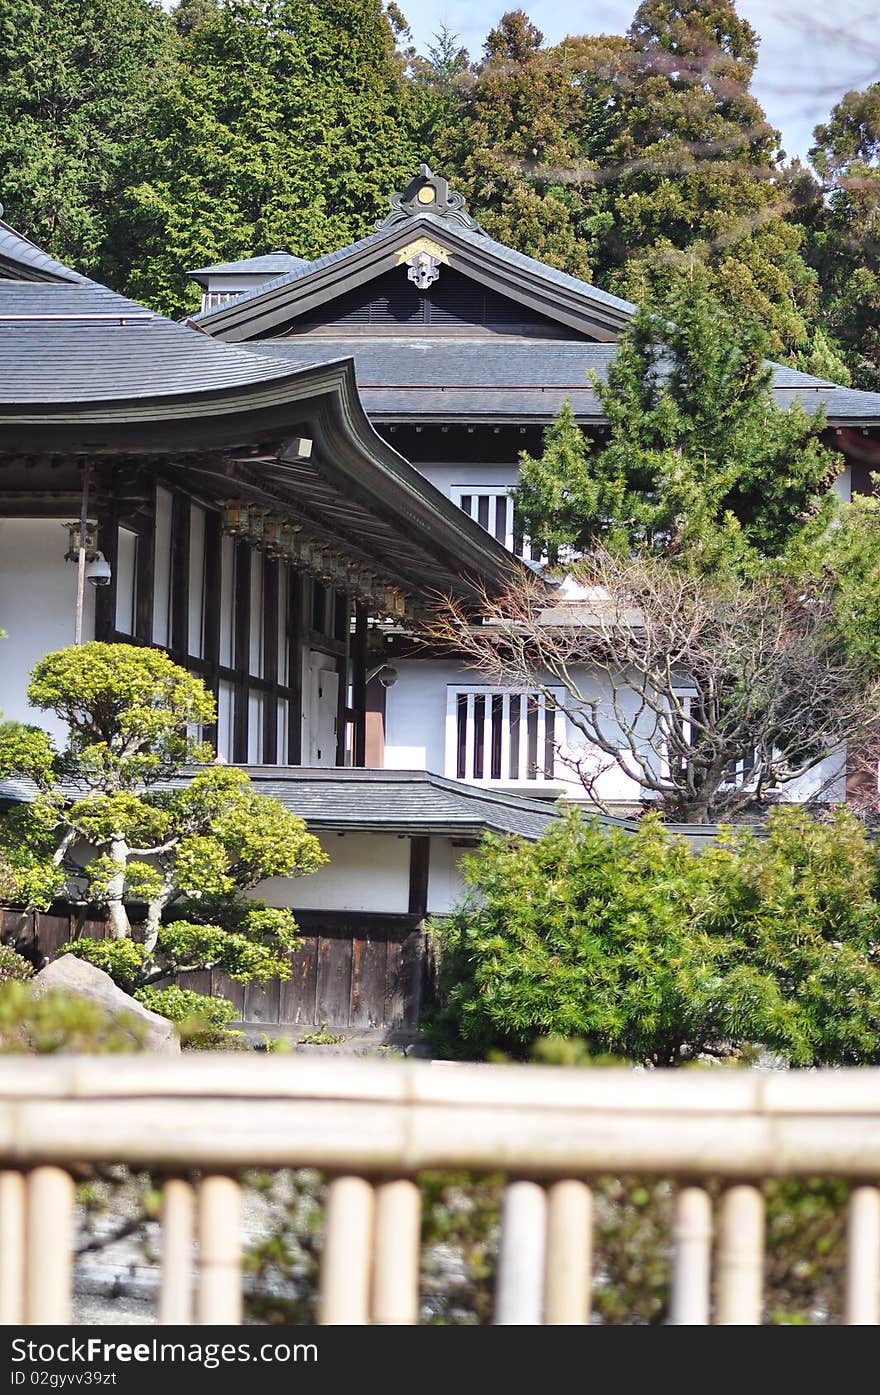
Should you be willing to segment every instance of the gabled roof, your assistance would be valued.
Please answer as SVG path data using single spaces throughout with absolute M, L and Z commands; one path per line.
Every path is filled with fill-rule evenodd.
M 433 589 L 471 593 L 476 582 L 502 587 L 516 563 L 500 543 L 465 515 L 377 433 L 359 400 L 351 358 L 303 366 L 228 344 L 167 319 L 75 273 L 42 281 L 0 280 L 0 455 L 13 458 L 44 453 L 70 458 L 78 454 L 171 453 L 180 471 L 201 469 L 204 483 L 219 498 L 227 496 L 231 478 L 182 458 L 185 452 L 245 450 L 234 478 L 255 501 L 285 506 L 314 524 L 319 542 L 338 539 L 349 547 L 353 560 L 365 562 L 415 595 Z M 314 441 L 314 454 L 306 460 L 285 457 L 284 441 L 305 434 Z
M 269 253 L 197 269 L 189 273 L 189 277 L 206 286 L 209 278 L 223 276 L 246 276 L 261 275 L 268 279 L 273 279 L 286 274 L 298 272 L 310 264 L 308 260 L 279 249 Z
M 23 235 L 17 232 L 0 217 L 0 281 L 10 280 L 17 281 L 87 283 L 87 278 L 56 260 Z M 0 215 L 4 212 L 0 204 Z
M 424 174 L 413 183 L 437 191 L 434 202 L 422 205 L 415 194 L 409 199 L 397 194 L 392 200 L 393 212 L 375 232 L 346 247 L 330 253 L 195 317 L 205 331 L 231 342 L 274 335 L 290 322 L 402 263 L 399 253 L 421 237 L 438 243 L 452 268 L 486 286 L 593 339 L 614 340 L 636 306 L 494 240 L 465 213 L 454 194 L 441 203 L 443 181 L 423 167 Z
M 385 423 L 467 420 L 471 422 L 544 422 L 552 420 L 567 400 L 584 426 L 603 423 L 602 406 L 588 376 L 591 370 L 604 379 L 616 352 L 616 345 L 563 339 L 519 338 L 500 334 L 490 338 L 450 337 L 400 334 L 377 336 L 304 336 L 258 341 L 252 348 L 291 365 L 331 361 L 343 356 L 353 357 L 361 399 L 372 419 Z M 773 398 L 784 409 L 797 399 L 810 414 L 824 407 L 830 425 L 880 425 L 880 394 L 850 389 L 782 365 L 773 364 Z

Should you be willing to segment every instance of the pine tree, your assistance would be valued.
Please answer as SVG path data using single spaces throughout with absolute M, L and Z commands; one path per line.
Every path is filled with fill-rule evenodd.
M 591 453 L 567 404 L 547 434 L 544 454 L 537 460 L 523 454 L 518 506 L 526 532 L 549 548 L 571 547 L 583 553 L 599 542 L 618 550 L 647 546 L 690 566 L 711 567 L 725 561 L 748 566 L 750 558 L 777 558 L 807 533 L 818 532 L 828 504 L 822 502 L 837 471 L 837 457 L 822 445 L 823 415 L 809 416 L 798 403 L 783 411 L 770 398 L 771 370 L 765 359 L 766 337 L 756 321 L 736 322 L 717 305 L 706 270 L 696 267 L 676 278 L 672 290 L 656 308 L 642 308 L 623 335 L 606 381 L 594 382 L 608 425 L 608 433 Z
M 857 386 L 880 391 L 880 82 L 860 92 L 850 91 L 834 108 L 828 122 L 817 127 L 811 157 L 823 181 L 822 198 L 817 200 L 808 221 L 810 257 L 819 272 L 827 327 L 842 345 Z
M 173 26 L 153 0 L 6 0 L 0 9 L 0 195 L 9 221 L 55 256 L 87 272 L 101 272 L 124 163 L 142 140 L 152 105 L 172 78 L 177 41 Z
M 185 279 L 188 268 L 254 254 L 280 246 L 312 258 L 368 233 L 388 208 L 388 195 L 410 176 L 419 156 L 410 138 L 409 97 L 390 25 L 379 0 L 219 0 L 216 15 L 207 17 L 184 39 L 179 79 L 158 103 L 146 150 L 132 168 L 119 219 L 117 283 L 167 313 L 177 313 L 195 298 Z

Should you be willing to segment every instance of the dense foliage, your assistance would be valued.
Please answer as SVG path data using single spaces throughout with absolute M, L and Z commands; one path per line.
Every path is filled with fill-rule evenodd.
M 822 444 L 823 414 L 809 415 L 797 401 L 784 410 L 771 400 L 767 333 L 753 316 L 736 321 L 719 306 L 706 271 L 695 267 L 674 277 L 670 291 L 653 307 L 642 307 L 624 332 L 606 380 L 593 379 L 610 430 L 596 449 L 583 437 L 567 405 L 547 433 L 542 457 L 521 456 L 522 485 L 516 500 L 526 530 L 538 547 L 555 553 L 566 546 L 586 553 L 599 542 L 617 552 L 643 546 L 691 565 L 779 557 L 806 528 L 822 532 L 831 503 L 827 488 L 839 470 L 839 458 Z
M 172 314 L 197 303 L 186 273 L 197 266 L 281 248 L 312 258 L 368 232 L 422 158 L 449 174 L 489 232 L 522 250 L 638 301 L 663 292 L 681 263 L 703 265 L 721 303 L 762 320 L 772 354 L 843 382 L 851 369 L 858 386 L 880 383 L 877 319 L 877 85 L 846 95 L 816 132 L 815 173 L 787 160 L 751 88 L 760 38 L 729 0 L 643 0 L 623 35 L 574 35 L 550 46 L 522 9 L 503 14 L 474 61 L 447 29 L 421 55 L 412 48 L 401 8 L 374 0 L 181 0 L 169 17 L 154 0 L 12 1 L 3 10 L 0 64 L 0 190 L 11 222 L 57 255 Z
M 211 750 L 190 733 L 214 718 L 214 701 L 202 683 L 157 650 L 94 642 L 49 654 L 35 666 L 28 692 L 32 705 L 63 720 L 70 733 L 67 747 L 59 751 L 44 730 L 15 723 L 0 723 L 0 773 L 31 779 L 37 788 L 33 801 L 15 806 L 0 817 L 0 847 L 15 885 L 14 901 L 28 910 L 45 908 L 56 898 L 106 911 L 112 938 L 103 942 L 76 937 L 68 950 L 91 960 L 129 991 L 176 973 L 214 966 L 242 981 L 289 974 L 288 953 L 296 942 L 296 924 L 290 911 L 271 909 L 242 895 L 266 878 L 296 876 L 316 869 L 326 858 L 304 823 L 276 800 L 254 793 L 244 771 L 206 764 L 182 785 L 172 781 L 184 766 L 208 759 Z
M 699 853 L 648 816 L 634 835 L 571 816 L 534 844 L 487 837 L 480 853 L 464 860 L 464 875 L 475 896 L 440 926 L 443 1008 L 433 1026 L 435 1037 L 454 1053 L 480 1058 L 497 1048 L 523 1056 L 543 1037 L 582 1038 L 590 1055 L 608 1055 L 646 1064 L 672 1066 L 703 1057 L 729 1057 L 760 1049 L 796 1066 L 880 1062 L 880 970 L 876 962 L 880 909 L 877 854 L 859 821 L 841 809 L 825 823 L 794 807 L 771 814 L 765 838 L 744 830 Z

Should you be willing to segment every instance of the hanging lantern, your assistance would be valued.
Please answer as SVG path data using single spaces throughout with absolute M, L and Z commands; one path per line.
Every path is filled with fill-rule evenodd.
M 247 530 L 250 541 L 257 546 L 262 545 L 265 521 L 269 510 L 261 506 L 249 505 L 247 510 L 248 516 L 248 526 Z
M 403 618 L 406 608 L 406 596 L 395 586 L 385 586 L 384 591 L 384 605 L 386 613 L 395 620 Z
M 223 510 L 223 532 L 232 536 L 245 536 L 249 529 L 249 508 L 247 502 L 240 500 L 228 500 L 222 502 Z
M 80 548 L 81 525 L 79 519 L 62 525 L 68 533 L 68 546 L 65 556 L 65 560 L 70 561 L 78 560 Z M 86 531 L 84 543 L 87 560 L 94 560 L 94 555 L 97 551 L 97 520 L 88 519 L 86 525 Z
M 277 558 L 283 555 L 281 542 L 282 538 L 283 520 L 280 515 L 268 512 L 263 519 L 263 525 L 262 546 L 270 558 Z

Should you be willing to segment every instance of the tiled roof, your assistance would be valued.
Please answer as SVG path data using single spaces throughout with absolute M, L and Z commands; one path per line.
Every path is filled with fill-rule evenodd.
M 70 283 L 84 283 L 88 280 L 79 273 L 57 261 L 24 236 L 16 231 L 0 218 L 0 283 L 8 278 L 29 281 L 60 281 Z
M 409 335 L 330 337 L 316 334 L 253 342 L 254 351 L 303 365 L 351 356 L 355 361 L 358 385 L 365 408 L 377 420 L 444 418 L 552 418 L 567 399 L 583 421 L 602 421 L 601 405 L 588 379 L 589 370 L 604 378 L 617 350 L 615 344 L 560 339 L 518 338 L 501 334 L 491 337 Z M 783 365 L 773 365 L 774 400 L 782 407 L 798 399 L 809 413 L 824 407 L 830 423 L 880 422 L 880 394 L 842 387 Z
M 457 225 L 452 228 L 446 220 L 423 213 L 418 217 L 390 228 L 384 226 L 353 243 L 329 253 L 240 295 L 234 301 L 204 312 L 194 318 L 205 320 L 234 306 L 238 308 L 269 292 L 295 285 L 306 277 L 343 263 L 373 249 L 390 248 L 397 242 L 409 241 L 420 232 L 445 240 L 462 243 L 483 255 L 522 273 L 529 281 L 556 287 L 575 294 L 585 302 L 610 309 L 622 316 L 632 315 L 636 308 L 633 304 L 498 242 L 485 234 Z
M 282 358 L 273 358 L 220 342 L 158 315 L 100 285 L 82 279 L 76 283 L 0 281 L 0 404 L 100 402 L 221 390 L 293 376 L 298 366 Z
M 271 278 L 297 272 L 310 265 L 308 260 L 282 250 L 277 250 L 269 253 L 192 270 L 189 275 L 198 281 L 204 281 L 210 276 L 233 275 L 249 275 L 261 274 Z

